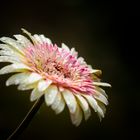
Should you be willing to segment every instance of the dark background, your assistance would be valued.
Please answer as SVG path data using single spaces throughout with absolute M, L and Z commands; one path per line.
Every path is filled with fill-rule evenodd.
M 12 35 L 22 33 L 20 29 L 23 27 L 32 33 L 44 34 L 60 46 L 62 41 L 71 47 L 75 47 L 79 54 L 79 55 L 84 57 L 88 64 L 90 64 L 95 68 L 101 69 L 103 71 L 102 80 L 112 84 L 112 89 L 105 89 L 109 96 L 109 104 L 106 115 L 101 124 L 97 116 L 94 112 L 87 122 L 83 121 L 79 127 L 76 127 L 71 124 L 68 109 L 65 109 L 60 115 L 56 115 L 51 109 L 44 104 L 43 105 L 32 121 L 29 126 L 20 137 L 19 140 L 37 140 L 41 139 L 52 140 L 58 139 L 65 140 L 80 140 L 82 139 L 87 140 L 107 139 L 111 140 L 118 139 L 129 139 L 127 138 L 135 139 L 138 135 L 137 127 L 139 123 L 140 104 L 139 81 L 139 58 L 138 60 L 139 53 L 138 49 L 139 45 L 139 33 L 140 29 L 139 24 L 139 10 L 138 3 L 133 2 L 115 1 L 102 1 L 76 0 L 40 1 L 42 0 L 34 1 L 12 1 L 0 0 L 0 36 L 8 36 L 12 37 Z M 0 140 L 6 139 L 21 121 L 32 105 L 33 103 L 29 102 L 30 91 L 18 91 L 15 86 L 6 87 L 5 84 L 6 79 L 11 75 L 0 75 Z M 0 67 L 6 65 L 1 63 Z

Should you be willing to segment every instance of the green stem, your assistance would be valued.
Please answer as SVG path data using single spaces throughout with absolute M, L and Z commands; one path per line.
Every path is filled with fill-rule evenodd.
M 7 139 L 8 140 L 14 140 L 18 139 L 18 138 L 27 127 L 37 112 L 40 108 L 44 101 L 44 97 L 43 96 L 35 102 L 27 114 L 23 120 L 15 130 Z

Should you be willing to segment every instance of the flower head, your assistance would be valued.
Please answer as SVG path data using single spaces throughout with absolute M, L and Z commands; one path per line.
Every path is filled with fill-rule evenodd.
M 105 111 L 105 107 L 108 103 L 107 96 L 104 90 L 99 86 L 111 86 L 107 83 L 102 83 L 98 77 L 102 71 L 94 69 L 84 61 L 83 57 L 78 57 L 78 53 L 76 52 L 74 48 L 70 49 L 62 42 L 62 47 L 58 47 L 57 45 L 52 43 L 50 39 L 47 38 L 43 35 L 32 35 L 28 32 L 26 30 L 22 29 L 25 34 L 29 37 L 29 39 L 22 35 L 14 35 L 15 39 L 4 37 L 0 38 L 0 41 L 4 43 L 0 45 L 0 62 L 10 62 L 11 64 L 0 69 L 0 74 L 16 73 L 7 80 L 6 83 L 7 86 L 14 84 L 17 85 L 19 90 L 27 90 L 32 89 L 30 100 L 33 101 L 39 98 L 44 95 L 46 104 L 52 108 L 57 114 L 63 111 L 66 103 L 69 110 L 72 122 L 74 124 L 77 126 L 80 124 L 84 113 L 85 120 L 87 120 L 91 114 L 91 107 L 97 112 L 100 119 L 104 117 Z

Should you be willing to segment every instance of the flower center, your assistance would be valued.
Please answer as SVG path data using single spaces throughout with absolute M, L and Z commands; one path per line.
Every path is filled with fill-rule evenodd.
M 45 44 L 41 44 L 27 47 L 24 51 L 25 51 L 26 60 L 24 63 L 30 67 L 33 71 L 38 73 L 43 76 L 46 80 L 48 79 L 52 80 L 54 84 L 56 84 L 60 86 L 69 88 L 76 93 L 80 92 L 89 94 L 93 93 L 93 81 L 91 77 L 91 75 L 87 66 L 88 65 L 81 65 L 76 57 L 74 56 L 64 49 L 57 47 L 57 45 L 50 44 L 44 43 Z

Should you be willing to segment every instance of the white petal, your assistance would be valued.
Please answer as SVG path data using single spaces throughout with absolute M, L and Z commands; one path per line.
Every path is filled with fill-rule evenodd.
M 56 86 L 54 85 L 50 85 L 45 92 L 45 101 L 48 106 L 52 105 L 58 92 L 58 90 Z
M 68 90 L 64 90 L 62 93 L 65 101 L 69 109 L 70 113 L 74 113 L 76 110 L 77 103 L 75 98 L 73 94 Z
M 6 56 L 0 56 L 0 62 L 5 62 L 16 63 L 19 62 L 17 63 L 22 62 L 20 60 L 14 57 Z
M 101 88 L 97 86 L 94 87 L 96 91 L 100 92 L 102 94 L 107 98 L 108 98 L 108 96 L 105 91 L 106 90 L 104 90 Z
M 78 60 L 79 63 L 82 64 L 86 64 L 83 57 L 79 57 Z
M 1 50 L 0 51 L 0 55 L 5 56 L 13 56 L 12 52 L 11 51 Z
M 16 50 L 11 47 L 10 45 L 6 44 L 0 44 L 0 48 L 1 50 L 0 55 L 2 55 L 14 57 L 17 59 L 19 59 L 19 57 L 22 58 L 23 57 L 23 53 L 21 56 L 21 53 L 20 53 Z
M 82 120 L 82 115 L 83 117 L 81 109 L 77 103 L 76 111 L 72 114 L 73 113 L 70 114 L 71 116 L 72 123 L 77 126 L 79 126 L 79 124 L 80 124 Z
M 51 80 L 40 80 L 38 84 L 38 90 L 41 92 L 45 90 L 49 87 L 52 82 Z
M 18 42 L 15 42 L 17 41 L 13 39 L 8 37 L 2 37 L 1 39 L 0 37 L 0 41 L 5 42 L 3 43 L 9 44 L 9 47 L 14 50 L 20 53 L 21 54 L 23 54 L 22 47 Z
M 38 35 L 36 34 L 32 36 L 31 33 L 26 30 L 22 28 L 22 31 L 28 35 L 34 44 L 38 44 L 43 43 L 44 39 L 46 43 L 47 42 L 48 43 L 49 41 L 49 45 L 51 41 L 43 35 Z M 42 38 L 43 38 L 43 39 L 42 40 Z
M 61 113 L 64 109 L 65 105 L 64 98 L 63 100 L 62 96 L 60 92 L 58 92 L 53 103 L 51 107 L 52 107 L 52 108 L 55 112 L 57 114 Z
M 101 86 L 110 87 L 112 86 L 108 83 L 98 82 L 94 82 L 92 83 L 96 86 Z
M 94 92 L 96 93 L 93 94 L 94 98 L 95 98 L 100 101 L 106 105 L 108 105 L 108 101 L 106 97 L 102 94 L 99 92 L 95 90 Z
M 21 72 L 26 70 L 30 70 L 31 69 L 27 66 L 21 63 L 22 64 L 18 63 L 16 63 L 3 67 L 4 68 L 0 69 L 0 73 L 1 75 L 4 74 L 15 72 Z
M 16 84 L 21 84 L 29 75 L 29 73 L 20 73 L 16 74 L 12 76 L 9 78 L 8 79 L 6 82 L 7 87 L 8 86 L 13 84 L 18 85 Z
M 33 89 L 32 93 L 31 91 L 30 101 L 34 101 L 39 98 L 45 93 L 43 92 L 39 92 L 37 88 L 36 88 L 34 89 Z
M 75 51 L 75 48 L 72 48 L 71 51 L 71 55 L 75 56 L 77 58 L 78 53 Z
M 36 87 L 36 84 L 26 84 L 22 83 L 18 86 L 18 90 L 24 90 L 22 91 L 26 90 L 30 90 Z
M 63 43 L 62 44 L 62 48 L 69 52 L 70 50 L 68 46 Z
M 23 45 L 25 47 L 31 46 L 32 45 L 30 41 L 31 40 L 28 40 L 25 36 L 18 34 L 19 35 L 14 35 L 14 36 L 17 40 L 17 41 Z
M 25 83 L 30 84 L 34 83 L 42 79 L 42 76 L 36 73 L 31 73 L 28 78 L 24 81 Z
M 97 113 L 101 122 L 102 118 L 104 118 L 104 112 L 100 106 L 98 106 Z
M 64 88 L 60 86 L 59 87 L 59 91 L 62 92 L 64 91 Z
M 51 40 L 50 39 L 45 37 L 44 35 L 40 35 L 40 37 L 43 43 L 44 42 L 45 43 L 52 44 Z
M 36 34 L 32 36 L 36 39 L 36 42 L 37 40 L 39 44 L 42 44 L 43 43 L 40 37 L 38 37 L 40 36 Z
M 7 51 L 11 51 L 12 50 L 8 44 L 0 44 L 0 49 Z
M 84 97 L 86 98 L 90 105 L 95 111 L 96 112 L 97 112 L 98 106 L 97 101 L 93 98 L 95 97 L 91 97 L 93 96 L 83 94 Z
M 31 33 L 26 30 L 22 28 L 21 30 L 26 34 L 28 35 L 31 40 L 32 40 L 34 44 L 38 44 L 38 43 L 35 38 L 31 35 Z
M 106 109 L 105 105 L 101 102 L 98 102 L 99 107 L 101 108 L 104 114 L 106 113 Z
M 81 107 L 84 113 L 85 119 L 86 120 L 90 117 L 91 113 L 89 106 L 87 102 L 81 95 L 76 94 L 74 95 L 78 98 L 79 104 Z

